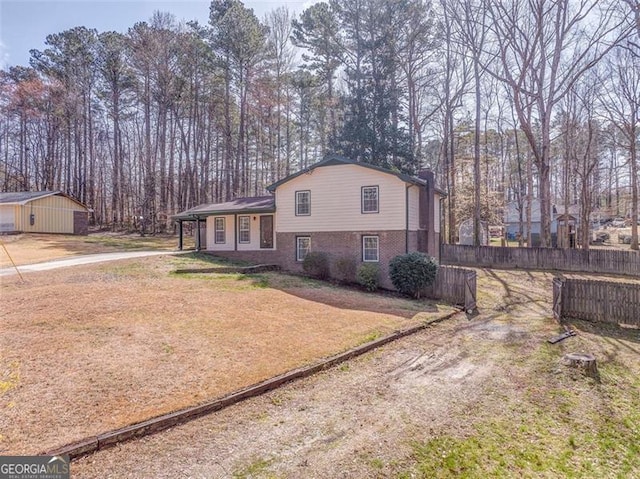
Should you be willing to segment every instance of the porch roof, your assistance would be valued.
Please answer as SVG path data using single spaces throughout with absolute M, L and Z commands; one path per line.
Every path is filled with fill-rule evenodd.
M 259 197 L 254 197 L 238 198 L 227 202 L 219 203 L 203 204 L 179 213 L 173 216 L 174 221 L 192 221 L 205 218 L 209 216 L 217 215 L 240 214 L 269 213 L 275 212 L 275 196 L 261 196 Z

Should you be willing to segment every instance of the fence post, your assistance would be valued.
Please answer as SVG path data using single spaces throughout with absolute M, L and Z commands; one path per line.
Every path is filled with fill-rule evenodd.
M 476 311 L 477 307 L 476 296 L 476 276 L 477 276 L 475 271 L 471 271 L 465 274 L 465 308 L 466 312 L 470 314 Z
M 552 306 L 553 313 L 553 317 L 560 322 L 562 319 L 562 312 L 563 291 L 565 283 L 564 278 L 560 277 L 555 277 L 553 280 L 553 308 Z

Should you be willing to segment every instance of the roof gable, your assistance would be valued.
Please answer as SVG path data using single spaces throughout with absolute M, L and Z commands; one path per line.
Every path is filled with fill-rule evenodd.
M 424 181 L 418 178 L 391 170 L 367 163 L 351 160 L 338 155 L 328 155 L 322 160 L 308 167 L 286 177 L 274 183 L 267 187 L 267 190 L 271 192 L 275 191 L 277 187 L 317 168 L 329 166 L 342 165 L 354 165 L 374 170 L 383 173 L 392 175 L 407 183 L 423 186 L 427 183 Z
M 88 208 L 84 204 L 70 196 L 60 191 L 41 191 L 37 192 L 0 192 L 0 204 L 24 205 L 32 201 L 50 196 L 60 196 L 68 199 L 76 203 L 83 208 Z

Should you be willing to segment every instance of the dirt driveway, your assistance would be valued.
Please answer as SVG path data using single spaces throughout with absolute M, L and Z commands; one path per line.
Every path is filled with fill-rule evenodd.
M 640 336 L 637 331 L 594 331 L 586 324 L 577 324 L 579 335 L 552 346 L 545 341 L 560 330 L 550 316 L 550 284 L 552 273 L 480 270 L 479 301 L 483 313 L 470 321 L 463 314 L 330 370 L 185 425 L 90 456 L 73 463 L 72 470 L 77 477 L 160 478 L 189 477 L 224 478 L 260 477 L 268 478 L 459 477 L 640 477 L 640 378 Z M 571 351 L 593 352 L 600 362 L 600 383 L 560 366 L 561 355 Z

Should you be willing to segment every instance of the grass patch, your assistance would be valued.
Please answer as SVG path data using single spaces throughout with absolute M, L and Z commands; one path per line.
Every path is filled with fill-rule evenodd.
M 83 242 L 89 245 L 106 247 L 121 251 L 150 250 L 163 250 L 177 247 L 177 238 L 164 236 L 150 236 L 122 235 L 90 235 L 84 238 Z
M 251 280 L 253 286 L 257 288 L 266 288 L 270 286 L 269 278 L 265 275 L 257 274 L 253 274 L 249 275 L 244 275 L 243 279 L 247 279 Z
M 365 336 L 361 343 L 361 344 L 365 344 L 374 341 L 378 339 L 383 335 L 380 331 L 373 331 Z
M 401 477 L 437 478 L 444 477 L 478 478 L 491 477 L 537 476 L 577 478 L 588 477 L 592 478 L 611 477 L 611 472 L 616 471 L 616 477 L 636 477 L 640 470 L 640 390 L 637 383 L 628 377 L 608 386 L 591 386 L 597 388 L 595 405 L 589 390 L 577 380 L 575 389 L 566 388 L 530 392 L 525 403 L 512 403 L 510 410 L 513 420 L 506 411 L 494 420 L 480 419 L 467 435 L 441 435 L 413 445 L 413 453 L 416 464 L 412 471 L 406 471 Z
M 414 446 L 418 477 L 431 478 L 455 476 L 465 478 L 529 476 L 544 474 L 565 477 L 607 477 L 612 464 L 619 464 L 620 477 L 631 477 L 631 471 L 638 471 L 638 436 L 628 429 L 622 430 L 606 423 L 595 433 L 570 434 L 565 438 L 552 436 L 553 425 L 549 424 L 550 429 L 543 429 L 539 423 L 525 423 L 519 426 L 506 422 L 498 422 L 480 425 L 476 434 L 466 437 L 441 436 Z
M 254 477 L 264 477 L 276 479 L 276 475 L 267 474 L 269 466 L 273 463 L 273 459 L 257 459 L 244 467 L 238 471 L 234 472 L 232 477 L 235 479 L 246 479 Z
M 20 377 L 18 363 L 14 361 L 9 364 L 7 369 L 3 371 L 0 377 L 0 395 L 1 395 L 16 387 L 20 381 Z

